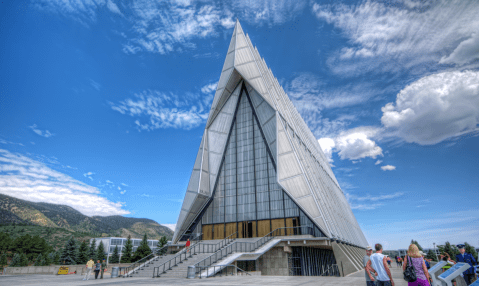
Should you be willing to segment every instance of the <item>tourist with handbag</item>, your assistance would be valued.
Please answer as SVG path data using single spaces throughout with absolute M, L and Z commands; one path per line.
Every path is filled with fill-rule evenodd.
M 429 286 L 432 281 L 427 270 L 424 260 L 418 249 L 417 245 L 411 244 L 408 249 L 408 252 L 404 259 L 403 268 L 404 279 L 408 282 L 408 286 Z

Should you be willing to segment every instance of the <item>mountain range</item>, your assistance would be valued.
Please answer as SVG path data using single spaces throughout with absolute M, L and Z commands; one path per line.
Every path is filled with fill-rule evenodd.
M 90 217 L 83 214 L 69 206 L 38 202 L 32 202 L 0 194 L 0 225 L 7 225 L 17 224 L 28 225 L 33 225 L 51 228 L 59 228 L 78 233 L 88 233 L 94 236 L 107 236 L 126 237 L 130 235 L 134 238 L 142 238 L 146 232 L 148 239 L 158 239 L 165 235 L 170 240 L 173 235 L 173 231 L 167 227 L 160 224 L 150 219 L 142 218 L 135 218 L 119 216 L 94 216 Z

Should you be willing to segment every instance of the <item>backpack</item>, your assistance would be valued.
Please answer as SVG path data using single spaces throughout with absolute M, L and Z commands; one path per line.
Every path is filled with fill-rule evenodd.
M 406 262 L 407 264 L 404 272 L 403 273 L 404 280 L 408 282 L 415 282 L 417 279 L 416 272 L 411 260 L 409 259 L 411 259 L 408 255 L 408 259 Z

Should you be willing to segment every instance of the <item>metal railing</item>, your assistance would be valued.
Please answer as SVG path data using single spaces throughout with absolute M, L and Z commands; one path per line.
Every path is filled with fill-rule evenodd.
M 250 276 L 252 275 L 250 274 L 244 270 L 234 265 L 230 264 L 231 265 L 218 265 L 206 267 L 200 267 L 200 273 L 199 277 L 201 280 L 202 276 L 202 274 L 201 276 L 202 271 L 206 270 L 206 278 L 211 277 L 218 276 L 228 276 L 228 273 L 230 276 L 234 276 L 238 275 L 238 270 L 242 273 L 243 273 Z M 213 274 L 209 277 L 209 268 L 213 268 Z M 221 270 L 217 271 L 216 270 L 217 266 Z
M 235 242 L 217 251 L 210 256 L 195 264 L 195 270 L 197 274 L 199 269 L 210 266 L 215 263 L 221 260 L 227 256 L 233 253 L 238 252 L 250 252 L 254 251 L 268 242 L 277 236 L 310 235 L 314 235 L 314 228 L 307 226 L 302 226 L 298 227 L 286 227 L 278 228 L 269 233 L 258 240 L 254 242 Z
M 149 263 L 150 264 L 154 261 L 156 261 L 166 253 L 168 249 L 168 246 L 166 245 L 147 256 L 122 269 L 123 274 L 119 275 L 123 277 L 128 277 L 132 274 L 134 273 L 138 273 L 138 271 L 144 267 L 149 267 Z
M 326 270 L 324 270 L 320 276 L 335 276 L 339 277 L 340 275 L 339 266 L 336 264 L 331 264 L 333 265 L 329 265 Z
M 176 266 L 194 255 L 202 253 L 212 253 L 222 249 L 229 244 L 234 241 L 233 235 L 234 237 L 238 233 L 234 233 L 219 242 L 215 244 L 204 244 L 199 241 L 189 247 L 186 247 L 180 251 L 173 257 L 169 260 L 165 262 L 157 267 L 155 267 L 153 273 L 153 277 L 160 277 L 162 274 Z

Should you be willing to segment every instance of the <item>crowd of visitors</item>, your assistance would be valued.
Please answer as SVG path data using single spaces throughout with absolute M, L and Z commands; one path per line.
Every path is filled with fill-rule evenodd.
M 391 260 L 387 255 L 383 255 L 382 244 L 375 244 L 375 252 L 373 255 L 373 249 L 369 245 L 366 249 L 366 254 L 363 258 L 363 263 L 365 271 L 366 281 L 366 286 L 394 286 L 395 284 L 390 271 L 391 265 Z M 428 270 L 431 266 L 431 259 L 426 259 L 426 254 L 419 250 L 417 244 L 411 244 L 408 249 L 407 254 L 403 257 L 396 256 L 395 258 L 397 267 L 402 267 L 403 272 L 407 272 L 408 265 L 412 267 L 416 278 L 414 282 L 408 282 L 408 286 L 429 286 L 433 285 Z M 477 262 L 471 254 L 465 252 L 465 244 L 459 244 L 458 247 L 460 254 L 456 255 L 456 261 L 461 262 L 468 263 L 471 267 L 462 274 L 467 285 L 471 285 L 473 281 L 477 278 L 474 269 L 474 265 L 477 265 Z M 444 272 L 456 263 L 447 253 L 440 254 L 440 259 L 448 263 L 441 269 Z
M 86 263 L 87 272 L 86 270 L 83 280 L 89 280 L 92 270 L 95 272 L 95 279 L 98 279 L 98 275 L 100 274 L 100 279 L 103 279 L 103 273 L 107 270 L 106 266 L 107 266 L 105 259 L 100 263 L 100 259 L 99 261 L 98 259 L 96 264 L 93 260 L 94 259 L 89 258 L 91 259 Z M 94 271 L 93 269 L 94 267 Z M 101 271 L 101 275 L 100 273 Z

